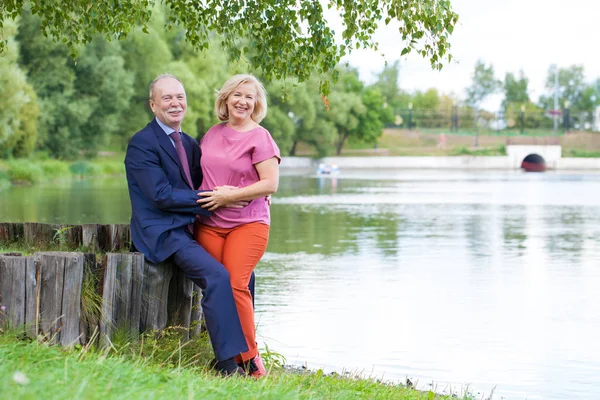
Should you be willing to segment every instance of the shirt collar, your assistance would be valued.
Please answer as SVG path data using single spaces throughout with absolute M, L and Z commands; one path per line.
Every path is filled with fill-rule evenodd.
M 156 116 L 155 119 L 158 124 L 166 134 L 170 136 L 175 130 L 161 122 Z

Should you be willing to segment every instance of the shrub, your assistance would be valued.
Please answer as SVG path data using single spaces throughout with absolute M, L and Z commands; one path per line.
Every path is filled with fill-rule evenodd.
M 89 162 L 83 161 L 80 160 L 73 163 L 69 166 L 69 170 L 70 170 L 72 174 L 77 175 L 81 177 L 84 176 L 91 175 L 92 170 L 92 166 Z
M 42 169 L 44 173 L 44 177 L 48 179 L 67 178 L 71 178 L 71 173 L 67 164 L 61 161 L 48 159 L 40 163 Z
M 44 173 L 40 165 L 26 160 L 17 160 L 6 163 L 8 164 L 8 176 L 11 182 L 16 183 L 31 183 L 29 184 L 37 183 L 44 178 Z

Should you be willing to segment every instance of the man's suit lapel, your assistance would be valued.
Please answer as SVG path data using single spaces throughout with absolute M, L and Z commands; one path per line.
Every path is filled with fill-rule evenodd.
M 154 119 L 152 122 L 155 134 L 157 138 L 160 145 L 165 151 L 173 160 L 177 165 L 182 179 L 186 184 L 189 187 L 181 162 L 173 144 L 168 136 L 158 124 Z M 188 151 L 187 147 L 190 146 L 185 146 L 186 148 L 186 153 L 188 156 L 188 163 L 190 159 L 189 149 Z

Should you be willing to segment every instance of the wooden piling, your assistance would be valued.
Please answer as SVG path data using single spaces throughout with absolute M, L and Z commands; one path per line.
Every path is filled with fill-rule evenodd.
M 0 223 L 0 244 L 9 244 L 23 239 L 24 234 L 23 227 L 23 223 Z
M 124 329 L 129 338 L 134 339 L 139 335 L 142 298 L 144 263 L 144 256 L 139 253 L 107 253 L 103 259 L 104 275 L 102 302 L 102 317 L 100 323 L 100 333 L 104 345 L 107 345 L 116 329 Z
M 117 329 L 123 329 L 133 341 L 142 331 L 163 329 L 169 325 L 179 326 L 186 339 L 198 335 L 202 329 L 201 290 L 185 277 L 171 261 L 155 264 L 149 262 L 139 253 L 113 253 L 113 251 L 127 251 L 131 247 L 129 224 L 109 225 L 95 224 L 75 225 L 31 223 L 0 223 L 0 244 L 25 240 L 27 245 L 41 249 L 58 246 L 62 248 L 88 248 L 92 253 L 58 252 L 41 252 L 25 257 L 18 253 L 0 254 L 0 305 L 4 307 L 0 314 L 0 326 L 23 327 L 30 338 L 41 336 L 52 342 L 67 346 L 79 343 L 87 344 L 93 335 L 100 333 L 101 343 L 108 344 Z M 107 252 L 102 261 L 96 260 L 96 252 Z
M 176 326 L 180 327 L 185 340 L 189 340 L 189 331 L 192 315 L 192 306 L 194 283 L 185 276 L 179 269 L 173 266 L 174 269 L 172 278 L 170 282 L 168 302 L 168 319 L 167 324 L 170 326 Z
M 26 300 L 25 285 L 26 259 L 23 257 L 1 255 L 0 260 L 0 326 L 10 325 L 11 326 L 24 326 L 25 322 L 25 298 Z
M 53 224 L 37 223 L 27 222 L 23 224 L 25 243 L 31 247 L 44 250 L 49 248 L 55 241 L 55 234 L 58 226 Z
M 141 331 L 154 330 L 163 330 L 167 325 L 167 308 L 169 287 L 174 267 L 171 262 L 165 262 L 157 264 L 152 263 L 146 260 L 144 267 L 144 280 L 142 296 L 142 307 L 140 323 L 140 327 Z
M 69 346 L 80 343 L 80 329 L 81 296 L 84 262 L 83 253 L 53 252 L 42 252 L 34 255 L 39 263 L 41 284 L 39 307 L 40 333 L 53 343 L 59 343 L 64 346 Z

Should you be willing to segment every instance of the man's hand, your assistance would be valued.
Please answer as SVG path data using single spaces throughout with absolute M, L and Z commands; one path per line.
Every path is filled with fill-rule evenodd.
M 248 205 L 250 201 L 234 201 L 232 198 L 233 192 L 239 188 L 234 186 L 224 185 L 215 187 L 212 192 L 202 192 L 197 195 L 201 197 L 197 202 L 203 208 L 207 208 L 210 212 L 220 207 L 239 209 Z
M 248 201 L 237 201 L 239 202 L 234 202 L 227 205 L 223 206 L 223 208 L 233 208 L 238 209 L 246 207 L 249 203 Z

